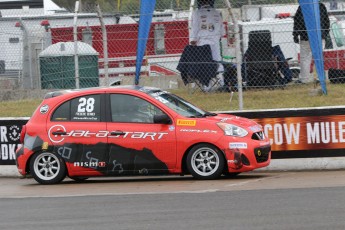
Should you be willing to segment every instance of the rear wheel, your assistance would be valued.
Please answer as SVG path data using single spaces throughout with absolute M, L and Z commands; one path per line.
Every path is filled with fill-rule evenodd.
M 55 184 L 61 182 L 66 176 L 66 166 L 62 158 L 59 156 L 53 153 L 47 152 L 39 152 L 34 155 L 30 161 L 30 170 L 31 174 L 38 183 L 43 184 Z
M 224 167 L 224 158 L 220 150 L 213 146 L 208 144 L 200 144 L 193 147 L 189 152 L 187 158 L 187 166 L 189 171 L 195 178 L 200 179 L 214 179 L 219 178 L 223 171 Z

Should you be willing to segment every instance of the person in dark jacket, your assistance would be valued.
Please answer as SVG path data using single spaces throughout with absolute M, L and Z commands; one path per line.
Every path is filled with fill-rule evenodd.
M 309 42 L 308 35 L 303 16 L 302 11 L 300 6 L 299 6 L 294 17 L 293 36 L 294 42 L 300 45 L 300 69 L 301 67 L 300 76 L 300 80 L 304 83 L 313 81 L 313 77 L 311 75 L 311 70 L 310 66 L 312 59 L 312 54 Z M 330 21 L 328 15 L 327 9 L 323 3 L 319 2 L 320 16 L 321 27 L 322 47 L 325 47 L 325 40 L 329 35 Z

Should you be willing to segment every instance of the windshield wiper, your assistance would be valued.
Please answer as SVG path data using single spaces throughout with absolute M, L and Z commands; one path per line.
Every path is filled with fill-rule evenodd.
M 215 116 L 218 114 L 214 113 L 206 112 L 203 114 L 188 116 L 190 118 L 203 118 L 209 116 Z
M 187 117 L 189 118 L 202 118 L 207 116 L 203 114 L 199 114 L 201 115 L 193 115 Z
M 217 113 L 206 112 L 205 115 L 206 116 L 217 116 Z

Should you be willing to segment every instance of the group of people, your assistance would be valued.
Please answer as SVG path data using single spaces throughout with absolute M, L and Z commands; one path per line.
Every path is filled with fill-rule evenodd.
M 198 0 L 198 6 L 192 13 L 190 39 L 190 46 L 199 46 L 210 45 L 213 60 L 218 63 L 218 73 L 222 73 L 225 69 L 221 63 L 222 58 L 221 53 L 220 41 L 221 37 L 225 35 L 225 31 L 221 12 L 213 7 L 214 0 Z M 304 83 L 314 80 L 311 74 L 312 70 L 311 66 L 312 58 L 312 54 L 309 42 L 309 39 L 302 12 L 300 5 L 294 17 L 293 36 L 294 42 L 300 44 L 300 81 Z M 322 35 L 322 39 L 323 49 L 325 46 L 325 40 L 329 34 L 330 23 L 326 7 L 323 3 L 319 2 L 320 16 Z M 225 83 L 221 74 L 220 78 L 223 85 Z M 207 87 L 211 87 L 209 84 Z

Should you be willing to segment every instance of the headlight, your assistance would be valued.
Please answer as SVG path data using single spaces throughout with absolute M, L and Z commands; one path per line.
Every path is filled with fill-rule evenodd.
M 240 127 L 230 124 L 220 122 L 216 124 L 223 130 L 225 135 L 231 136 L 242 137 L 246 136 L 248 133 L 249 132 Z

